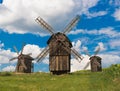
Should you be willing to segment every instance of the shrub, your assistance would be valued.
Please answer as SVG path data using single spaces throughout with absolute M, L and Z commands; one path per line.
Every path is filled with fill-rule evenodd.
M 10 76 L 13 75 L 9 72 L 2 72 L 1 71 L 0 76 Z
M 115 64 L 111 65 L 108 69 L 105 70 L 105 74 L 107 74 L 111 77 L 113 78 L 117 78 L 120 77 L 120 64 Z

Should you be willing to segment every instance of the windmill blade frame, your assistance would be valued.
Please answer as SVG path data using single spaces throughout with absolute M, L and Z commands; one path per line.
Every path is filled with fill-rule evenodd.
M 73 56 L 76 56 L 74 57 L 78 60 L 79 57 L 82 61 L 83 58 L 82 59 L 80 54 L 79 56 L 79 53 L 74 49 L 72 49 L 64 44 L 64 42 L 60 41 L 65 47 L 64 48 L 67 52 L 71 54 L 72 52 Z M 77 61 L 80 63 L 81 61 Z M 69 51 L 70 50 L 72 51 Z
M 34 20 L 39 24 L 51 34 L 54 34 L 54 29 L 47 23 L 39 16 L 39 17 Z
M 22 46 L 21 53 L 19 54 L 22 54 L 25 46 L 25 44 L 24 42 Z
M 35 58 L 38 59 L 37 62 L 41 61 L 46 55 L 47 57 L 47 55 L 49 52 L 49 47 L 48 46 Z
M 25 54 L 29 56 L 33 54 L 31 53 L 27 53 L 29 54 Z
M 88 62 L 87 63 L 83 69 L 85 69 L 90 65 L 90 61 Z
M 19 56 L 19 52 L 17 48 L 15 47 L 17 46 L 13 46 L 14 49 Z
M 12 60 L 18 59 L 18 57 L 14 57 L 9 60 L 10 61 L 14 61 Z
M 21 63 L 25 70 L 27 69 L 27 68 L 24 62 L 24 59 L 21 59 Z
M 69 33 L 72 29 L 74 26 L 75 28 L 75 25 L 79 22 L 80 18 L 80 16 L 78 14 L 76 17 L 72 19 L 72 20 L 66 27 L 63 31 L 64 35 L 65 34 Z
M 88 55 L 90 58 L 91 56 L 88 51 L 89 50 L 85 50 L 83 51 L 87 54 L 85 55 Z
M 99 62 L 95 61 L 94 63 L 99 67 L 101 66 Z
M 95 56 L 99 53 L 100 49 L 100 46 L 97 47 L 99 48 L 95 51 L 94 56 Z
M 47 50 L 49 49 L 49 46 L 48 46 L 42 50 L 36 58 L 37 59 Z
M 71 50 L 72 53 L 82 60 L 83 60 L 83 59 L 79 53 L 73 48 Z

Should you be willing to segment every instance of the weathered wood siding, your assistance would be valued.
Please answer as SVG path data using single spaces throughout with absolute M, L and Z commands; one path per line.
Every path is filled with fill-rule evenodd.
M 23 54 L 24 59 L 25 60 L 21 60 L 25 62 L 23 63 L 26 65 L 27 69 L 24 68 L 21 62 L 22 61 L 20 60 L 19 59 L 16 67 L 16 72 L 29 73 L 31 73 L 33 68 L 32 61 L 34 59 L 29 56 L 24 56 Z
M 50 59 L 50 65 L 49 63 L 50 67 L 50 71 L 68 71 L 69 73 L 70 69 L 70 57 L 68 56 L 51 56 Z
M 93 72 L 102 71 L 101 58 L 97 56 L 94 56 L 90 58 L 91 62 L 91 71 Z M 98 62 L 100 66 L 98 66 L 96 62 Z
M 56 35 L 56 36 L 61 38 L 62 42 L 64 42 L 64 44 L 60 42 L 60 41 L 55 39 L 55 35 L 54 37 L 50 39 L 49 44 L 50 51 L 49 52 L 49 68 L 50 72 L 55 72 L 53 73 L 58 72 L 59 75 L 60 71 L 62 73 L 63 72 L 67 72 L 65 73 L 70 72 L 70 66 L 71 52 L 71 44 L 68 40 L 65 35 L 59 33 L 59 34 Z M 65 49 L 66 47 L 67 46 L 70 48 L 68 49 L 67 47 L 67 50 Z

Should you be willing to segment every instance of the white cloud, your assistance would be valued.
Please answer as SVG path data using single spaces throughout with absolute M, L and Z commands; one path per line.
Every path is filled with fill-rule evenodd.
M 110 27 L 106 27 L 108 28 L 103 28 L 99 30 L 99 34 L 104 34 L 109 36 L 110 37 L 118 37 L 120 34 L 120 33 L 114 30 L 114 28 Z
M 109 3 L 111 6 L 120 7 L 120 0 L 109 0 Z
M 90 8 L 97 5 L 97 4 L 99 0 L 75 0 L 80 3 L 77 4 L 82 7 L 80 7 L 80 11 L 83 13 L 86 13 L 89 9 Z
M 79 71 L 80 70 L 84 70 L 84 68 L 89 61 L 90 63 L 89 56 L 85 55 L 84 56 L 83 54 L 84 58 L 79 64 L 78 60 L 74 59 L 71 59 L 71 72 Z M 90 69 L 90 64 L 89 66 L 85 69 Z
M 10 52 L 12 51 L 10 49 L 6 50 L 2 49 L 0 51 L 0 63 L 9 63 L 9 60 L 12 58 L 17 56 L 18 55 L 14 52 Z
M 120 45 L 120 39 L 115 39 L 117 40 L 111 40 L 110 43 L 109 43 L 111 48 L 115 48 L 118 47 L 119 49 Z
M 116 9 L 115 14 L 114 12 L 113 16 L 117 21 L 120 21 L 120 9 Z
M 77 42 L 72 42 L 73 47 L 76 51 L 80 52 L 81 42 L 80 40 L 75 41 Z
M 38 34 L 38 32 L 42 32 L 39 30 L 41 29 L 38 24 L 34 21 L 36 17 L 40 16 L 51 25 L 56 29 L 59 30 L 63 28 L 76 14 L 83 14 L 83 13 L 88 11 L 89 9 L 90 8 L 96 5 L 98 5 L 97 4 L 99 0 L 68 0 L 70 1 L 62 0 L 35 0 L 31 1 L 27 0 L 15 0 L 13 3 L 13 0 L 4 0 L 3 4 L 1 5 L 0 6 L 0 25 L 1 25 L 0 27 L 4 29 L 4 31 L 8 31 L 10 33 L 21 33 L 21 34 L 29 32 L 29 33 Z M 60 26 L 55 26 L 58 25 Z
M 118 64 L 119 63 L 120 65 L 120 56 L 112 54 L 101 54 L 99 55 L 102 59 L 102 63 L 103 67 L 108 67 L 113 64 Z
M 90 13 L 91 12 L 86 12 L 87 17 L 90 18 L 101 16 L 103 16 L 107 14 L 107 11 L 98 11 L 100 12 L 96 12 Z
M 26 45 L 25 46 L 23 52 L 23 54 L 27 54 L 32 53 L 31 57 L 35 58 L 42 52 L 44 48 L 40 48 L 39 46 L 35 45 L 28 44 Z M 49 64 L 48 55 L 41 61 L 45 64 Z M 36 58 L 35 62 L 37 60 Z
M 95 51 L 99 49 L 97 48 L 100 48 L 100 51 L 105 51 L 106 49 L 104 45 L 104 43 L 100 42 L 99 42 L 97 47 L 96 45 Z
M 84 30 L 80 29 L 74 31 L 70 31 L 69 35 L 70 34 L 74 34 L 75 35 L 80 33 L 84 33 Z
M 116 30 L 112 27 L 104 27 L 106 28 L 102 28 L 98 30 L 95 29 L 91 30 L 82 29 L 78 29 L 74 31 L 71 31 L 69 34 L 75 35 L 80 33 L 83 34 L 97 35 L 105 35 L 112 38 L 113 37 L 119 37 L 120 36 L 120 32 L 116 32 L 118 31 Z
M 4 71 L 13 71 L 11 72 L 15 71 L 15 66 L 9 66 L 5 67 L 1 70 Z
M 4 48 L 4 42 L 3 44 L 0 40 L 0 51 L 3 46 Z
M 24 46 L 23 54 L 27 54 L 32 53 L 31 57 L 32 56 L 34 58 L 36 58 L 37 57 L 40 52 L 41 54 L 41 51 L 45 48 L 41 48 L 37 45 L 36 45 L 32 44 L 34 45 L 28 44 Z

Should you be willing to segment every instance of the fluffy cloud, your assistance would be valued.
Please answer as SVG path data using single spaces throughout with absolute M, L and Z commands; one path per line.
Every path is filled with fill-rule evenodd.
M 8 50 L 0 49 L 0 63 L 9 63 L 9 60 L 12 58 L 17 56 L 18 55 L 14 52 L 10 52 L 12 51 L 9 49 Z M 16 63 L 16 60 L 15 61 Z
M 3 44 L 0 40 L 0 51 L 3 46 L 4 48 L 4 42 Z
M 97 47 L 96 46 L 95 51 L 99 49 L 98 48 L 100 48 L 100 51 L 105 51 L 106 49 L 103 43 L 101 42 L 99 42 Z
M 113 16 L 117 21 L 120 21 L 120 9 L 116 9 L 115 14 L 114 12 Z
M 102 63 L 103 67 L 108 67 L 112 64 L 118 64 L 119 63 L 120 65 L 120 61 L 118 60 L 120 60 L 120 56 L 112 54 L 102 54 L 98 55 L 102 58 Z
M 120 39 L 114 39 L 116 40 L 111 40 L 110 43 L 109 43 L 111 48 L 116 48 L 116 46 L 119 50 L 120 48 L 119 49 L 120 45 Z
M 81 34 L 79 33 L 84 34 L 97 35 L 105 35 L 112 38 L 113 37 L 119 37 L 120 36 L 120 32 L 117 32 L 116 29 L 115 31 L 113 27 L 104 27 L 106 28 L 102 28 L 98 30 L 94 29 L 95 30 L 85 30 L 87 29 L 83 30 L 85 29 L 80 29 L 73 31 L 72 31 L 68 34 L 74 34 L 72 35 Z
M 109 4 L 112 6 L 116 7 L 120 7 L 120 1 L 118 0 L 109 0 Z
M 22 33 L 20 34 L 26 33 L 30 33 L 39 34 L 38 32 L 40 32 L 40 29 L 39 25 L 34 21 L 36 17 L 40 16 L 46 21 L 52 25 L 55 29 L 60 30 L 64 27 L 66 27 L 63 25 L 65 25 L 77 14 L 83 14 L 89 10 L 89 8 L 93 7 L 93 6 L 97 5 L 97 4 L 99 0 L 68 0 L 70 1 L 62 0 L 36 0 L 32 1 L 26 0 L 15 0 L 14 2 L 11 0 L 4 0 L 3 4 L 1 5 L 0 6 L 0 26 L 4 31 L 8 31 L 10 33 Z M 55 26 L 58 25 L 60 26 Z
M 87 17 L 90 18 L 101 16 L 103 16 L 107 14 L 107 11 L 98 11 L 100 12 L 96 12 L 90 13 L 91 12 L 86 12 Z
M 77 42 L 72 42 L 73 48 L 79 52 L 80 52 L 81 42 L 80 40 L 75 41 Z
M 9 66 L 5 67 L 1 70 L 4 71 L 13 71 L 11 72 L 15 71 L 15 66 Z
M 24 46 L 23 54 L 27 54 L 32 53 L 31 57 L 32 56 L 34 58 L 36 58 L 37 57 L 40 52 L 41 54 L 41 51 L 45 48 L 40 48 L 39 46 L 35 45 L 28 44 Z
M 84 68 L 89 61 L 90 63 L 89 56 L 85 55 L 81 55 L 85 57 L 84 58 L 79 64 L 78 60 L 74 59 L 71 59 L 71 72 L 79 71 L 80 70 L 84 70 Z M 86 70 L 89 69 L 90 69 L 90 64 L 86 69 Z
M 27 44 L 24 48 L 23 53 L 26 54 L 32 53 L 31 57 L 35 58 L 42 52 L 44 48 L 40 48 L 39 46 L 35 45 Z M 45 64 L 49 64 L 48 55 L 44 58 L 45 59 L 41 61 Z M 35 61 L 37 60 L 37 59 L 33 62 L 36 63 Z

